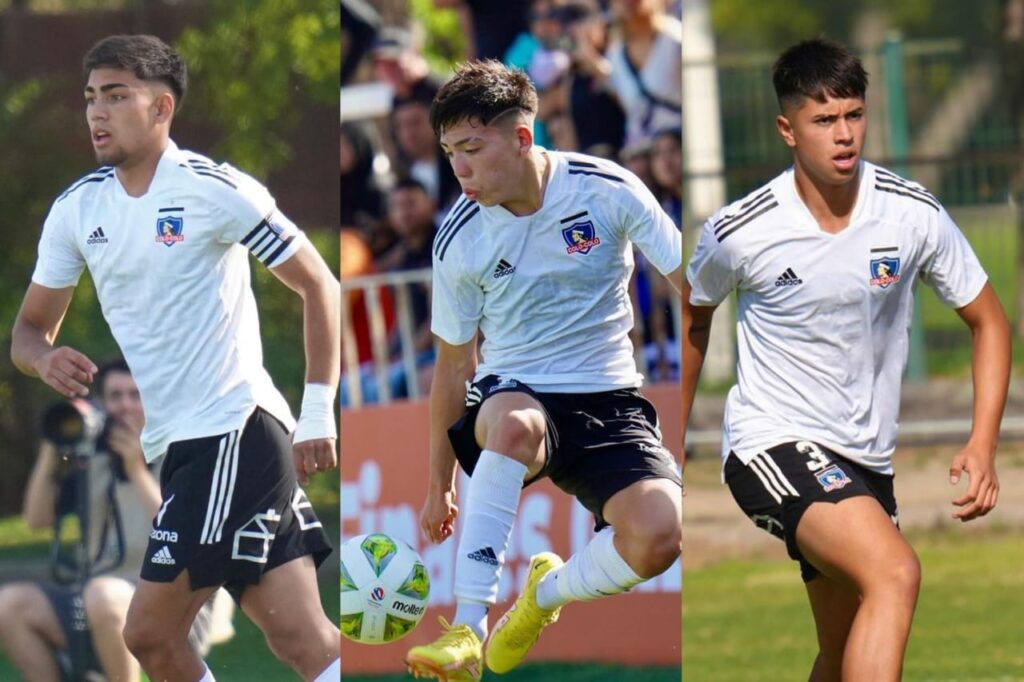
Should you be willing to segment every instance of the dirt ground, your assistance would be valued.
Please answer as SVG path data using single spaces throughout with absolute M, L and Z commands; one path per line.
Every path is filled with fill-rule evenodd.
M 999 502 L 995 510 L 984 518 L 965 523 L 952 518 L 952 499 L 966 490 L 966 477 L 955 487 L 948 483 L 949 464 L 959 448 L 954 445 L 900 448 L 894 460 L 896 497 L 899 505 L 901 527 L 905 532 L 956 527 L 965 533 L 981 533 L 998 528 L 1016 528 L 1024 531 L 1024 440 L 1002 443 L 997 459 L 997 470 L 1000 480 Z M 783 543 L 755 526 L 740 512 L 727 488 L 720 481 L 720 459 L 706 450 L 688 463 L 685 475 L 687 494 L 684 500 L 684 571 L 731 558 L 758 557 L 787 558 Z

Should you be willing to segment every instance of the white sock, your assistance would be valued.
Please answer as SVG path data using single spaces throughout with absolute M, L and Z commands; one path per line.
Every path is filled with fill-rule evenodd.
M 314 679 L 314 682 L 339 682 L 341 673 L 340 666 L 340 657 L 335 659 L 329 666 Z
M 496 602 L 499 581 L 521 493 L 523 482 L 528 470 L 525 465 L 513 459 L 489 450 L 484 450 L 481 454 L 469 483 L 464 510 L 465 514 L 456 556 L 454 593 L 459 604 L 454 623 L 465 623 L 482 630 L 481 635 L 486 635 L 486 616 L 481 627 L 478 609 L 463 604 L 488 607 Z
M 582 551 L 574 555 L 561 567 L 546 574 L 538 586 L 536 596 L 538 605 L 543 609 L 552 609 L 574 601 L 588 601 L 628 591 L 645 580 L 636 574 L 614 547 L 614 530 L 610 527 L 606 527 L 597 533 Z
M 482 643 L 486 638 L 488 627 L 487 620 L 489 605 L 485 603 L 461 600 L 457 604 L 456 612 L 454 618 L 454 622 L 458 624 L 467 624 L 475 631 Z
M 204 665 L 205 669 L 204 676 L 197 682 L 216 682 L 211 670 Z

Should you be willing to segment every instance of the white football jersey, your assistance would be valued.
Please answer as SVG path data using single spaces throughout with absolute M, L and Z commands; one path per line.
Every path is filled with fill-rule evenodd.
M 640 179 L 612 162 L 584 155 L 545 151 L 552 165 L 541 208 L 532 215 L 517 217 L 499 205 L 488 208 L 461 196 L 434 239 L 432 332 L 453 346 L 466 343 L 479 328 L 484 338 L 477 378 L 490 374 L 513 377 L 543 392 L 594 392 L 639 386 L 642 379 L 637 370 L 628 333 L 634 325 L 628 287 L 634 264 L 633 243 L 663 275 L 682 267 L 681 233 Z
M 124 190 L 111 167 L 103 167 L 76 182 L 55 201 L 44 224 L 33 281 L 48 288 L 75 286 L 86 266 L 94 279 L 102 311 L 139 387 L 147 419 L 141 441 L 148 461 L 164 453 L 171 442 L 220 434 L 241 428 L 257 405 L 265 408 L 292 430 L 294 422 L 288 406 L 263 367 L 258 315 L 250 283 L 248 252 L 271 268 L 291 258 L 304 239 L 302 232 L 278 210 L 272 197 L 260 183 L 227 164 L 217 165 L 206 157 L 177 148 L 172 141 L 161 158 L 146 195 L 131 198 Z
M 943 302 L 953 308 L 963 307 L 977 298 L 988 278 L 967 241 L 939 202 L 921 186 L 869 163 L 861 162 L 859 194 L 848 226 L 836 235 L 823 232 L 797 193 L 792 168 L 745 198 L 726 207 L 707 221 L 687 270 L 694 306 L 718 305 L 733 289 L 737 290 L 738 382 L 728 395 L 723 430 L 722 458 L 733 451 L 745 464 L 760 451 L 783 442 L 806 439 L 820 443 L 878 473 L 892 473 L 891 456 L 895 448 L 902 377 L 907 359 L 914 289 L 919 279 L 931 285 Z

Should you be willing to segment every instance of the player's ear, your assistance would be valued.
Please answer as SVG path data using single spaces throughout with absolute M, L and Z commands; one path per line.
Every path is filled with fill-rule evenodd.
M 776 122 L 777 130 L 787 146 L 792 148 L 796 146 L 796 143 L 792 125 L 788 117 L 783 114 L 777 115 Z
M 154 100 L 154 104 L 156 115 L 156 121 L 160 123 L 168 122 L 172 119 L 176 109 L 176 103 L 173 95 L 168 90 L 160 90 Z
M 528 154 L 532 148 L 534 143 L 534 139 L 532 127 L 526 123 L 522 123 L 517 125 L 515 130 L 517 138 L 520 153 L 524 154 Z

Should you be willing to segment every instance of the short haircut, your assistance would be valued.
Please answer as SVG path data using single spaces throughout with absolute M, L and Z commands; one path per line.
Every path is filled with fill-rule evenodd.
M 497 117 L 511 110 L 517 109 L 532 117 L 537 114 L 538 100 L 534 85 L 523 71 L 507 66 L 496 60 L 466 62 L 458 67 L 453 77 L 441 87 L 434 99 L 430 111 L 430 122 L 435 134 L 440 136 L 443 130 L 466 120 L 477 120 L 487 126 Z
M 403 190 L 418 190 L 429 197 L 429 193 L 423 183 L 416 179 L 410 176 L 406 176 L 399 179 L 392 188 L 392 192 Z
M 99 368 L 97 372 L 95 381 L 97 390 L 97 395 L 102 399 L 104 396 L 106 385 L 106 381 L 110 374 L 116 372 L 131 374 L 131 370 L 123 358 L 118 357 L 110 360 L 102 364 Z
M 149 35 L 114 35 L 101 40 L 92 47 L 83 59 L 83 70 L 87 79 L 93 69 L 104 68 L 122 69 L 132 72 L 139 80 L 161 82 L 169 87 L 175 96 L 176 108 L 181 109 L 187 90 L 187 68 L 185 63 L 174 49 L 155 36 Z
M 805 97 L 824 103 L 828 97 L 865 99 L 868 77 L 859 58 L 842 45 L 824 38 L 818 38 L 799 43 L 787 49 L 776 61 L 773 68 L 773 83 L 780 106 L 797 103 Z

